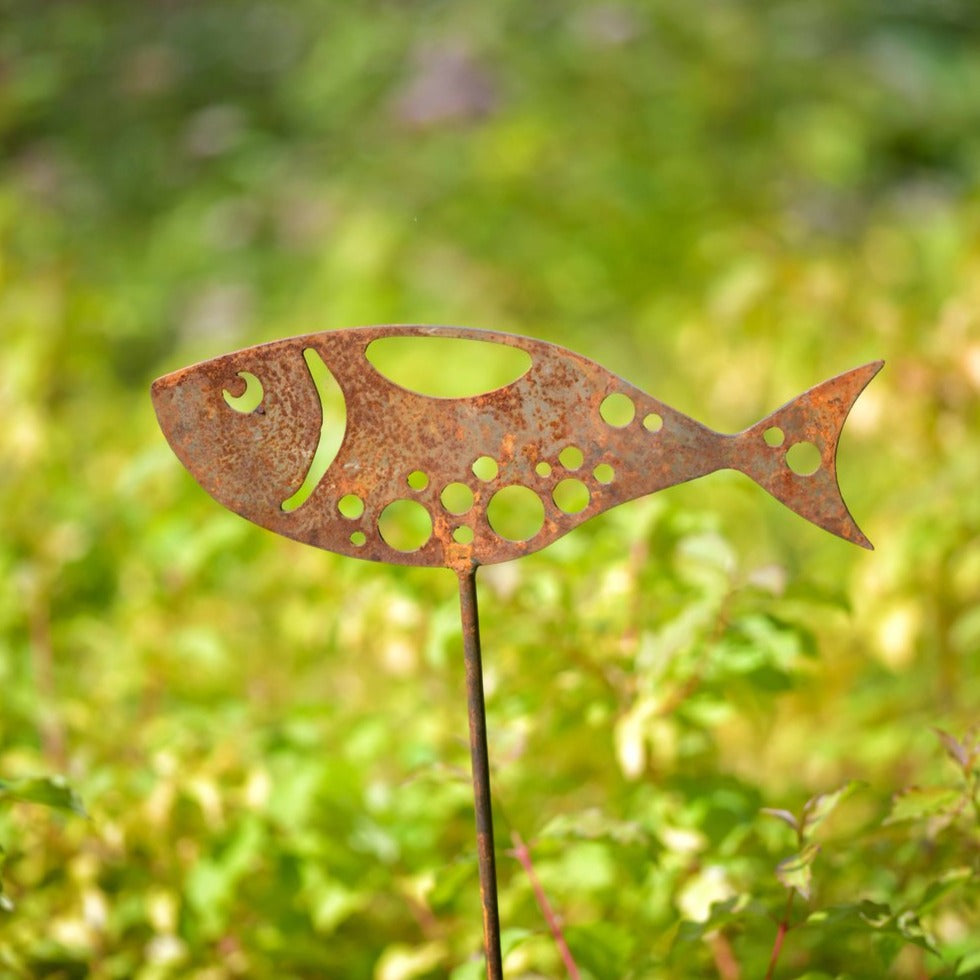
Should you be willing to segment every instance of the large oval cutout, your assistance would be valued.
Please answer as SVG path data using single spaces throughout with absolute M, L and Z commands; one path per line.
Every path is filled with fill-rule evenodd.
M 281 509 L 287 513 L 294 511 L 307 501 L 335 458 L 342 443 L 346 427 L 346 405 L 341 389 L 316 349 L 306 348 L 303 355 L 320 401 L 322 422 L 318 444 L 309 468 L 302 484 L 292 496 L 282 502 Z
M 376 339 L 367 347 L 366 356 L 377 371 L 390 381 L 413 392 L 431 397 L 450 398 L 473 397 L 508 385 L 522 377 L 532 365 L 528 352 L 501 343 L 457 338 L 425 336 L 397 336 Z

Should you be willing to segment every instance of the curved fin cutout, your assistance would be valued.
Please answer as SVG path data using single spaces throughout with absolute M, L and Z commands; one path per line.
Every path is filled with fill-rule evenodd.
M 388 380 L 414 393 L 437 398 L 454 398 L 475 397 L 506 386 L 516 381 L 531 368 L 531 357 L 526 351 L 501 343 L 458 338 L 419 336 L 394 336 L 375 339 L 367 346 L 366 357 L 375 369 Z
M 281 503 L 281 510 L 287 513 L 293 512 L 307 501 L 320 482 L 339 451 L 346 429 L 346 406 L 343 394 L 337 382 L 319 354 L 314 348 L 305 348 L 303 355 L 319 398 L 321 407 L 321 429 L 317 447 L 303 482 L 293 495 Z

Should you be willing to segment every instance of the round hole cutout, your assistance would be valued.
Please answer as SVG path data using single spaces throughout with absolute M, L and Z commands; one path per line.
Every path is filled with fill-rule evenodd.
M 612 466 L 605 463 L 601 463 L 596 466 L 593 472 L 594 477 L 598 483 L 606 485 L 611 484 L 615 478 L 615 472 Z
M 474 495 L 472 490 L 465 484 L 454 482 L 445 486 L 442 491 L 440 497 L 443 506 L 450 514 L 461 515 L 466 513 L 472 508 L 474 501 Z
M 612 427 L 621 428 L 630 424 L 635 416 L 635 407 L 631 399 L 624 394 L 616 392 L 609 395 L 603 400 L 600 406 L 600 414 L 603 420 Z
M 590 501 L 590 492 L 584 483 L 578 479 L 569 478 L 561 481 L 554 487 L 553 498 L 556 506 L 566 514 L 576 514 L 586 509 Z
M 763 438 L 766 444 L 771 447 L 778 447 L 783 444 L 785 437 L 782 429 L 776 426 L 773 426 L 766 429 L 763 434 Z
M 353 520 L 361 517 L 364 511 L 364 502 L 360 497 L 354 494 L 347 494 L 340 499 L 338 503 L 338 510 L 343 517 Z
M 452 536 L 454 541 L 459 544 L 470 544 L 474 539 L 474 532 L 472 527 L 463 525 L 454 529 Z
M 416 470 L 409 474 L 407 481 L 409 487 L 414 490 L 419 491 L 424 490 L 428 486 L 429 480 L 428 476 L 420 470 Z
M 472 471 L 477 478 L 484 482 L 488 482 L 496 478 L 499 470 L 497 462 L 492 458 L 488 456 L 481 456 L 472 463 Z
M 545 478 L 551 475 L 552 471 L 551 465 L 545 461 L 539 461 L 535 467 L 535 471 L 538 476 Z
M 584 461 L 584 456 L 581 450 L 574 446 L 566 446 L 559 454 L 559 460 L 565 469 L 571 471 L 579 469 L 582 465 Z
M 545 510 L 541 498 L 531 489 L 522 485 L 509 485 L 498 490 L 489 501 L 487 508 L 487 516 L 489 524 L 496 534 L 507 540 L 516 542 L 528 540 L 538 534 L 544 524 Z
M 362 547 L 366 542 L 366 536 L 364 532 L 360 531 L 356 531 L 351 534 L 350 539 L 351 544 L 357 547 Z
M 821 453 L 816 445 L 811 442 L 799 442 L 789 448 L 786 454 L 786 461 L 791 470 L 799 476 L 810 476 L 819 469 L 822 463 Z
M 657 432 L 661 430 L 663 426 L 663 417 L 656 413 L 648 413 L 645 417 L 643 421 L 644 428 L 650 432 Z
M 413 552 L 424 546 L 432 535 L 432 521 L 429 512 L 417 501 L 406 499 L 398 499 L 387 505 L 381 513 L 378 520 L 378 530 L 383 540 L 393 549 L 404 552 Z

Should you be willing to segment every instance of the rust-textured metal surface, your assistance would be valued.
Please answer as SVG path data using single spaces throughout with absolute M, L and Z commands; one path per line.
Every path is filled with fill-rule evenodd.
M 475 818 L 476 822 L 477 850 L 487 975 L 492 980 L 503 976 L 497 889 L 495 852 L 488 749 L 475 569 L 459 576 L 461 616 L 464 650 Z
M 853 543 L 872 547 L 845 507 L 837 482 L 836 455 L 841 429 L 853 402 L 883 363 L 874 361 L 814 387 L 742 433 L 720 434 L 647 394 L 581 355 L 542 341 L 502 333 L 450 327 L 388 325 L 322 332 L 252 347 L 180 370 L 155 381 L 151 392 L 160 424 L 177 456 L 209 494 L 240 515 L 277 533 L 341 554 L 383 562 L 464 569 L 509 560 L 539 550 L 598 513 L 629 500 L 727 467 L 742 471 L 802 517 Z M 399 387 L 375 369 L 365 354 L 372 341 L 397 336 L 459 338 L 517 347 L 530 355 L 530 368 L 512 384 L 469 398 L 435 398 Z M 347 427 L 338 453 L 306 501 L 292 511 L 282 507 L 306 480 L 321 436 L 321 397 L 304 354 L 313 351 L 344 394 Z M 540 526 L 524 540 L 511 540 L 492 526 L 487 507 L 502 488 L 526 487 L 540 503 Z M 401 499 L 421 504 L 429 524 L 420 547 L 409 551 L 393 547 L 378 528 L 384 508 Z M 812 443 L 819 452 L 819 466 L 810 476 L 793 472 L 786 454 L 796 443 Z M 472 493 L 472 503 L 463 515 L 448 511 L 440 495 L 448 484 L 464 484 Z M 261 386 L 262 401 L 245 413 L 232 406 L 248 374 Z M 573 480 L 578 502 L 564 510 L 558 484 Z M 609 395 L 618 397 L 625 424 L 606 422 Z M 492 459 L 491 478 L 476 476 L 474 461 Z M 341 500 L 354 500 L 356 516 L 344 516 Z

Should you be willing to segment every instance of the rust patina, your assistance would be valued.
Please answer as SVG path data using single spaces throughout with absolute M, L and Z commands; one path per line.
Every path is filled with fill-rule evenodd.
M 579 354 L 541 341 L 495 332 L 428 326 L 377 326 L 318 333 L 249 348 L 174 372 L 154 382 L 152 396 L 160 424 L 176 454 L 206 491 L 227 507 L 265 528 L 323 549 L 375 561 L 460 569 L 514 559 L 544 547 L 594 515 L 627 501 L 724 468 L 739 469 L 804 518 L 856 544 L 871 547 L 843 503 L 836 476 L 836 454 L 841 428 L 854 400 L 882 365 L 876 361 L 816 386 L 736 436 L 718 433 L 649 395 Z M 372 341 L 393 336 L 436 336 L 486 341 L 518 348 L 530 355 L 530 369 L 512 384 L 471 398 L 435 398 L 402 388 L 378 372 L 364 355 Z M 305 480 L 318 445 L 322 419 L 321 400 L 304 355 L 313 350 L 338 384 L 346 406 L 346 431 L 337 455 L 307 500 L 293 511 L 282 508 Z M 514 485 L 529 489 L 541 502 L 543 516 L 538 529 L 525 540 L 509 540 L 490 525 L 487 505 L 500 490 Z M 389 544 L 378 530 L 384 508 L 399 500 L 415 501 L 427 512 L 432 531 L 418 549 L 404 551 Z M 810 475 L 796 473 L 787 462 L 787 451 L 801 441 L 818 447 L 821 465 Z M 262 401 L 249 413 L 233 409 L 224 395 L 242 390 L 244 373 L 259 379 Z M 472 506 L 463 514 L 448 512 L 439 495 L 448 484 L 463 484 L 472 492 Z M 564 479 L 575 479 L 586 505 L 572 514 L 562 509 L 554 490 Z M 602 405 L 611 394 L 626 400 L 633 417 L 622 426 L 606 422 Z M 473 465 L 480 458 L 493 460 L 495 475 L 478 478 Z M 354 518 L 340 511 L 343 498 L 355 499 L 362 509 Z M 571 447 L 577 466 L 565 466 L 561 453 Z M 408 484 L 412 473 L 425 475 L 422 488 Z

